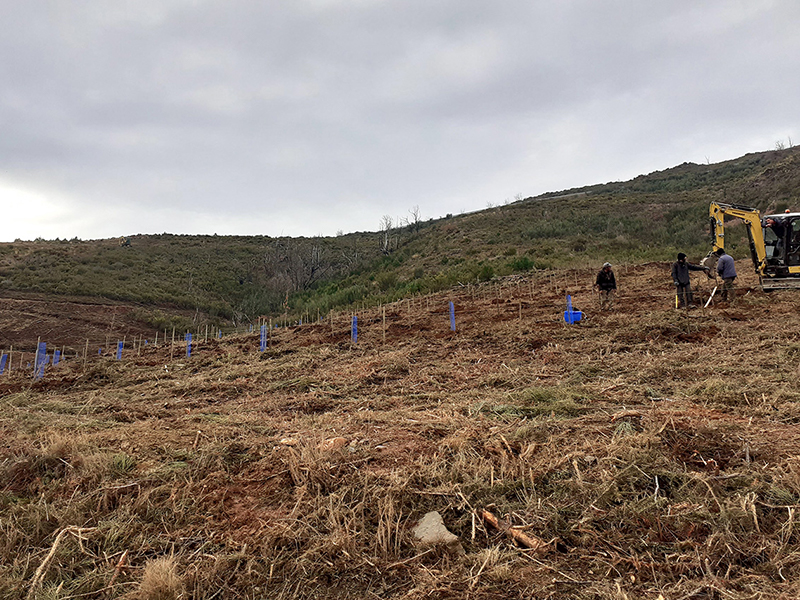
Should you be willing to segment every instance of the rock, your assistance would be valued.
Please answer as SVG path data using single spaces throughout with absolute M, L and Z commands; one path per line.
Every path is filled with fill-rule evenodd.
M 320 443 L 318 447 L 320 451 L 329 452 L 338 450 L 344 447 L 348 444 L 348 440 L 343 437 L 333 437 L 335 438 L 330 438 Z
M 459 555 L 463 555 L 464 551 L 458 537 L 452 533 L 445 527 L 441 516 L 438 512 L 434 511 L 426 514 L 419 522 L 413 530 L 413 535 L 420 545 L 426 546 L 437 545 L 444 545 L 451 554 Z

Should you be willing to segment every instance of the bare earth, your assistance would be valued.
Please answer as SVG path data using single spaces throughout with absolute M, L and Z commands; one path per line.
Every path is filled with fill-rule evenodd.
M 0 297 L 0 350 L 7 351 L 13 347 L 19 351 L 34 352 L 38 340 L 44 341 L 55 348 L 69 347 L 72 352 L 83 352 L 86 341 L 94 348 L 125 338 L 131 340 L 140 335 L 154 339 L 155 331 L 135 319 L 136 306 L 114 301 L 103 302 L 84 299 L 62 299 L 36 294 L 17 293 Z

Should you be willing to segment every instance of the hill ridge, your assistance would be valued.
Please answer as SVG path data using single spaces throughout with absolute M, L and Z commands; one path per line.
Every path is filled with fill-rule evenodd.
M 131 234 L 131 246 L 120 246 L 117 239 L 16 242 L 0 244 L 0 293 L 19 292 L 100 297 L 145 305 L 157 310 L 199 310 L 214 322 L 251 320 L 260 315 L 311 314 L 359 303 L 375 303 L 443 289 L 458 282 L 485 281 L 494 277 L 533 270 L 597 264 L 609 260 L 628 263 L 668 259 L 678 250 L 701 255 L 707 248 L 707 208 L 710 200 L 721 200 L 777 211 L 800 204 L 800 162 L 797 148 L 748 154 L 716 164 L 686 163 L 631 179 L 552 192 L 469 213 L 407 223 L 376 232 L 357 232 L 333 237 L 293 238 L 289 237 L 156 234 Z M 730 251 L 736 255 L 746 252 L 741 232 L 731 231 Z

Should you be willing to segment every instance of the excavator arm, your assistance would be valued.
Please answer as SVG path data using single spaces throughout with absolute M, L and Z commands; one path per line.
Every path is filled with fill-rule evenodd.
M 710 225 L 712 237 L 712 253 L 721 248 L 724 249 L 724 223 L 725 217 L 742 219 L 747 227 L 751 256 L 756 272 L 762 277 L 766 263 L 766 252 L 762 227 L 758 209 L 738 205 L 713 202 L 710 205 Z

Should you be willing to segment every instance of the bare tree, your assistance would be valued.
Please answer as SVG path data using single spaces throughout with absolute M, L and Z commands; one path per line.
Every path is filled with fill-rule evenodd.
M 325 254 L 320 237 L 312 240 L 310 247 L 304 246 L 290 239 L 278 240 L 268 249 L 264 256 L 263 267 L 265 276 L 270 287 L 283 293 L 289 293 L 308 289 L 334 267 L 333 262 L 325 260 Z
M 417 232 L 421 229 L 421 214 L 419 206 L 415 205 L 409 211 L 411 216 L 409 224 L 412 231 Z
M 347 248 L 341 249 L 341 257 L 344 264 L 351 268 L 358 264 L 361 258 L 358 247 L 358 236 L 352 236 L 353 245 L 351 250 Z
M 385 215 L 381 218 L 379 230 L 381 234 L 381 252 L 387 255 L 391 252 L 391 236 L 393 225 L 393 221 L 392 217 L 388 215 Z

